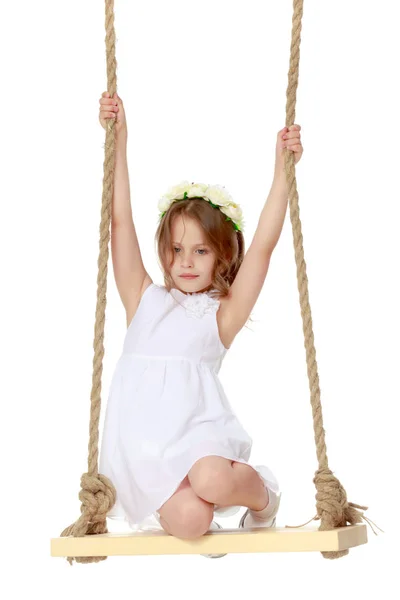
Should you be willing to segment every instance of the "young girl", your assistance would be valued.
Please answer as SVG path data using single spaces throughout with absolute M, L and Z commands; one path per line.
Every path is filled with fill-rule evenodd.
M 100 100 L 100 123 L 106 129 L 108 119 L 115 119 L 116 148 L 111 243 L 113 266 L 117 288 L 126 311 L 127 329 L 122 352 L 113 376 L 107 406 L 100 456 L 100 472 L 110 478 L 117 490 L 117 500 L 107 517 L 126 519 L 132 528 L 141 528 L 149 517 L 154 516 L 166 532 L 177 537 L 195 538 L 220 525 L 213 520 L 214 514 L 234 515 L 243 505 L 248 508 L 238 525 L 242 527 L 270 527 L 275 524 L 280 498 L 278 482 L 269 468 L 249 466 L 252 440 L 235 415 L 218 378 L 221 363 L 237 334 L 246 323 L 264 284 L 273 250 L 281 234 L 288 201 L 284 162 L 284 148 L 294 152 L 295 163 L 301 158 L 300 125 L 284 128 L 278 133 L 274 181 L 251 245 L 244 256 L 243 213 L 223 187 L 184 182 L 170 189 L 159 201 L 159 222 L 156 238 L 165 285 L 155 285 L 143 265 L 131 211 L 127 157 L 127 125 L 122 99 L 104 92 Z

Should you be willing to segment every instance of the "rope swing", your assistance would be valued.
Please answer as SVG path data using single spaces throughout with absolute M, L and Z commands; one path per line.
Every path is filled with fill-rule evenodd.
M 77 521 L 62 531 L 61 537 L 81 537 L 108 533 L 106 516 L 116 502 L 116 491 L 111 481 L 98 471 L 99 422 L 101 406 L 101 382 L 103 367 L 105 317 L 111 214 L 114 180 L 115 140 L 114 121 L 108 119 L 106 133 L 98 263 L 97 294 L 93 346 L 94 350 L 90 413 L 88 456 L 88 470 L 81 476 L 79 497 L 81 504 L 81 515 Z M 370 521 L 361 513 L 368 508 L 349 502 L 344 487 L 329 467 L 323 422 L 320 388 L 307 279 L 295 168 L 294 153 L 285 151 L 285 165 L 297 276 L 309 385 L 318 468 L 315 473 L 313 481 L 316 487 L 316 516 L 311 520 L 320 520 L 319 532 Z M 294 0 L 286 108 L 286 127 L 292 126 L 295 121 L 296 97 L 299 76 L 300 48 L 303 7 L 303 0 Z M 111 98 L 117 90 L 116 60 L 115 55 L 114 0 L 105 0 L 106 59 L 107 69 L 107 89 Z M 108 556 L 68 556 L 67 560 L 72 565 L 74 560 L 79 563 L 99 562 Z M 339 558 L 349 553 L 348 548 L 332 551 L 322 551 L 322 557 L 330 559 Z

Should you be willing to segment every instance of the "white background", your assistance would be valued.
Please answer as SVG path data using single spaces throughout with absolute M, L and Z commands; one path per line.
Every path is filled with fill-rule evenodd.
M 366 514 L 386 532 L 376 537 L 368 526 L 369 542 L 337 561 L 325 560 L 320 554 L 233 554 L 215 561 L 196 556 L 118 557 L 97 564 L 69 566 L 65 559 L 50 558 L 50 540 L 80 516 L 80 475 L 86 471 L 105 131 L 98 122 L 99 97 L 106 88 L 104 1 L 2 1 L 1 78 L 2 174 L 1 415 L 3 589 L 9 599 L 37 593 L 43 598 L 97 597 L 212 598 L 277 597 L 306 599 L 394 595 L 399 580 L 394 569 L 398 496 L 399 314 L 399 232 L 398 32 L 399 10 L 396 1 L 305 1 L 302 32 L 300 74 L 295 122 L 301 125 L 304 154 L 296 169 L 329 464 L 346 489 L 349 501 L 368 506 Z M 124 102 L 128 121 L 128 153 L 133 213 L 145 266 L 155 283 L 163 284 L 154 249 L 158 199 L 168 188 L 184 179 L 224 185 L 244 210 L 248 248 L 272 182 L 277 132 L 284 126 L 292 15 L 292 1 L 116 0 L 118 91 Z M 219 374 L 235 410 L 254 439 L 251 464 L 268 464 L 279 478 L 283 492 L 278 526 L 302 524 L 315 515 L 314 475 L 317 465 L 289 212 L 265 284 L 253 312 L 254 322 L 237 336 Z M 102 401 L 102 426 L 110 381 L 125 335 L 125 317 L 109 261 Z M 238 516 L 219 521 L 226 526 L 236 526 Z M 121 525 L 111 521 L 110 531 Z

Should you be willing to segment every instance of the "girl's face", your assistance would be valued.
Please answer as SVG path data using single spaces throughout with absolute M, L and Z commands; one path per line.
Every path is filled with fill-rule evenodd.
M 179 215 L 174 221 L 172 225 L 173 258 L 174 260 L 170 273 L 174 283 L 174 287 L 185 293 L 202 292 L 212 284 L 212 275 L 215 259 L 215 255 L 206 242 L 205 234 L 199 224 L 193 219 Z M 183 278 L 184 274 L 191 274 L 197 276 L 193 278 Z

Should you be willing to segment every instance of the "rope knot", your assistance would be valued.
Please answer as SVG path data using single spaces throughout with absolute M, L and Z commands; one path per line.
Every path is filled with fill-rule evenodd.
M 348 508 L 348 504 L 346 492 L 339 481 L 328 467 L 324 467 L 317 470 L 313 481 L 317 490 L 316 498 L 317 502 L 317 512 L 318 516 L 321 520 L 321 528 L 326 529 L 331 529 L 346 525 L 346 516 Z
M 71 536 L 78 537 L 82 537 L 86 535 L 92 535 L 108 533 L 106 515 L 115 503 L 116 499 L 116 491 L 111 481 L 105 476 L 101 474 L 91 475 L 85 472 L 81 477 L 81 490 L 78 497 L 81 501 L 81 515 L 77 521 L 63 530 L 60 537 L 66 537 Z M 72 567 L 73 559 L 80 563 L 98 562 L 107 558 L 105 557 L 66 557 Z
M 116 491 L 111 481 L 105 476 L 101 474 L 95 476 L 85 473 L 81 477 L 81 490 L 79 494 L 79 498 L 82 503 L 81 508 L 81 512 L 87 514 L 88 522 L 93 523 L 105 521 L 107 514 L 115 503 L 116 497 Z

